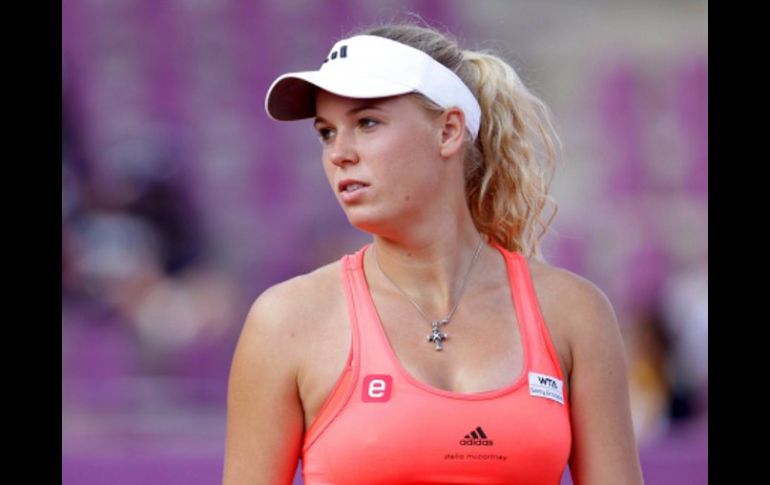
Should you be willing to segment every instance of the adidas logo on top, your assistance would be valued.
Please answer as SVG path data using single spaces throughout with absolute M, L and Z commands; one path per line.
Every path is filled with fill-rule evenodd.
M 465 446 L 493 446 L 493 441 L 487 437 L 482 428 L 479 426 L 469 433 L 464 438 L 460 440 L 459 444 Z

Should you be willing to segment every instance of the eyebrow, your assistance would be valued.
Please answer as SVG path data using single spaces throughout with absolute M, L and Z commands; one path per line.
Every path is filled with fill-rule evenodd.
M 353 115 L 361 111 L 372 109 L 372 110 L 385 111 L 382 108 L 375 104 L 368 103 L 363 105 L 357 106 L 347 111 L 346 115 L 349 116 Z M 322 117 L 316 116 L 314 121 L 314 125 L 320 122 L 324 122 L 328 123 L 329 122 Z

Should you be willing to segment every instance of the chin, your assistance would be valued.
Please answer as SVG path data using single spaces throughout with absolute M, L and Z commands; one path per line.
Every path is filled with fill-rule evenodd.
M 355 228 L 368 233 L 375 234 L 381 234 L 387 231 L 387 227 L 392 225 L 393 218 L 385 216 L 384 214 L 369 210 L 354 207 L 345 211 L 349 223 Z

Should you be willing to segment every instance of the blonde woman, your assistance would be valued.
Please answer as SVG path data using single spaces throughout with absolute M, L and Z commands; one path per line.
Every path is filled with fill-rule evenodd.
M 257 298 L 247 317 L 233 358 L 229 386 L 224 484 L 289 484 L 301 458 L 305 484 L 501 483 L 557 485 L 568 463 L 576 485 L 643 483 L 630 417 L 625 358 L 615 313 L 604 293 L 586 279 L 541 261 L 538 244 L 550 221 L 543 222 L 549 178 L 558 145 L 545 105 L 529 92 L 511 67 L 494 55 L 461 50 L 453 40 L 433 29 L 412 25 L 390 25 L 372 28 L 334 43 L 319 70 L 286 74 L 275 80 L 266 97 L 266 112 L 277 121 L 311 118 L 322 147 L 321 158 L 328 181 L 351 225 L 372 235 L 372 242 L 337 261 L 269 288 Z

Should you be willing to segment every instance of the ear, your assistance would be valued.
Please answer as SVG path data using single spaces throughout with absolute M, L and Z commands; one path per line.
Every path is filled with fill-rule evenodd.
M 464 114 L 459 108 L 453 107 L 444 111 L 440 117 L 441 127 L 440 154 L 444 157 L 449 158 L 455 155 L 462 149 L 465 136 L 465 119 Z

